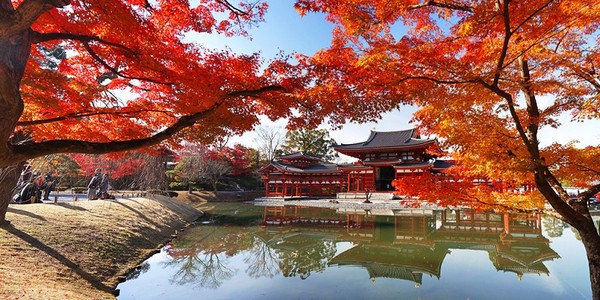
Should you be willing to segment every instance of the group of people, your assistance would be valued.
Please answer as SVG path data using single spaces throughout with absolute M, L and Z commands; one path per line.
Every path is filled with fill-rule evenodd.
M 56 180 L 51 173 L 46 174 L 46 176 L 42 178 L 40 172 L 32 169 L 31 165 L 26 164 L 22 170 L 16 186 L 14 189 L 12 197 L 12 202 L 17 203 L 27 203 L 42 202 L 39 200 L 50 200 L 49 198 L 50 192 L 54 190 L 56 186 Z
M 108 173 L 102 174 L 101 169 L 96 169 L 94 175 L 90 181 L 88 185 L 88 200 L 107 199 L 113 198 L 107 191 L 111 188 L 109 180 Z
M 51 173 L 47 173 L 42 179 L 41 173 L 37 170 L 34 170 L 31 165 L 26 164 L 23 168 L 16 186 L 13 191 L 12 202 L 20 204 L 42 202 L 41 200 L 49 200 L 50 193 L 55 189 L 57 180 Z M 111 187 L 108 173 L 102 174 L 102 169 L 96 169 L 94 174 L 88 185 L 88 200 L 107 199 L 114 199 L 114 196 L 110 195 L 108 191 Z

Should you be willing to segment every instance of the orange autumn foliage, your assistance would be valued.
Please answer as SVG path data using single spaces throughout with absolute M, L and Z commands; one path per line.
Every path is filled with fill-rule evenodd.
M 458 207 L 467 206 L 474 209 L 480 210 L 493 209 L 499 211 L 530 211 L 544 209 L 545 199 L 538 191 L 526 191 L 516 184 L 508 185 L 498 181 L 486 181 L 475 184 L 479 178 L 467 177 L 458 178 L 449 176 L 452 170 L 448 170 L 448 175 L 437 175 L 427 172 L 414 176 L 405 176 L 397 179 L 392 182 L 397 192 L 405 198 L 400 202 L 407 206 L 420 207 L 423 203 L 432 204 L 444 207 Z M 498 187 L 502 186 L 505 190 Z
M 0 119 L 2 123 L 0 138 L 7 141 L 16 132 L 26 132 L 30 138 L 25 144 L 18 133 L 6 147 L 0 147 L 0 167 L 45 154 L 65 152 L 104 153 L 146 147 L 167 140 L 175 147 L 183 138 L 209 143 L 221 136 L 237 134 L 253 128 L 258 122 L 258 115 L 265 114 L 275 118 L 288 116 L 298 103 L 291 95 L 306 83 L 302 77 L 291 76 L 294 68 L 285 58 L 266 63 L 257 55 L 242 55 L 225 50 L 213 50 L 203 45 L 201 39 L 188 37 L 212 34 L 247 35 L 247 28 L 261 22 L 268 5 L 265 1 L 243 0 L 236 1 L 204 0 L 191 4 L 187 1 L 175 0 L 146 1 L 124 0 L 80 1 L 76 0 L 21 1 L 1 0 L 0 37 L 1 44 L 0 70 L 14 70 L 0 73 L 0 79 L 8 84 L 0 88 Z M 23 42 L 9 43 L 9 39 Z M 21 16 L 11 20 L 10 15 Z
M 576 144 L 556 145 L 542 140 L 539 131 L 560 125 L 558 117 L 579 121 L 600 118 L 600 77 L 595 70 L 600 63 L 600 5 L 597 1 L 577 0 L 555 1 L 542 0 L 514 1 L 471 1 L 361 0 L 347 1 L 323 0 L 298 0 L 295 8 L 302 14 L 319 11 L 338 26 L 334 29 L 331 46 L 302 61 L 318 84 L 307 92 L 323 111 L 331 109 L 333 124 L 349 119 L 358 122 L 376 119 L 382 113 L 406 103 L 420 107 L 412 120 L 418 123 L 422 134 L 436 136 L 442 147 L 461 167 L 454 170 L 452 175 L 459 181 L 477 177 L 521 184 L 536 183 L 543 186 L 543 197 L 568 203 L 569 197 L 560 184 L 572 184 L 589 189 L 583 197 L 588 197 L 600 191 L 600 173 L 599 144 L 580 148 Z M 430 192 L 431 199 L 443 199 L 448 195 L 440 189 L 437 196 Z
M 561 122 L 580 122 L 573 125 L 586 126 L 585 120 L 599 120 L 600 113 L 600 2 L 595 0 L 525 0 L 519 1 L 497 0 L 423 0 L 296 0 L 296 9 L 302 14 L 317 12 L 326 14 L 326 18 L 336 24 L 330 46 L 303 60 L 317 85 L 308 92 L 322 111 L 329 109 L 337 113 L 330 119 L 335 123 L 350 119 L 358 122 L 376 119 L 383 112 L 407 103 L 420 108 L 414 117 L 424 135 L 435 135 L 460 168 L 451 172 L 454 182 L 439 183 L 426 177 L 397 183 L 398 188 L 427 200 L 441 203 L 477 205 L 481 202 L 527 208 L 539 207 L 541 198 L 580 233 L 588 257 L 593 299 L 600 299 L 600 236 L 590 213 L 587 199 L 600 192 L 600 145 L 595 141 L 587 141 L 586 147 L 573 144 L 552 144 L 552 138 L 541 134 L 544 130 L 561 126 Z M 468 183 L 471 178 L 487 178 L 518 185 L 525 183 L 534 184 L 537 191 L 530 200 L 507 193 L 496 194 Z M 564 188 L 569 183 L 585 188 L 573 199 Z

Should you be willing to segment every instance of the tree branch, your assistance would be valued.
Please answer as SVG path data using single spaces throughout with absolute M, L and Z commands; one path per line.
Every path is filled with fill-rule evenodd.
M 408 80 L 424 80 L 431 81 L 438 84 L 457 84 L 476 83 L 480 83 L 482 79 L 475 79 L 453 80 L 443 80 L 431 77 L 425 76 L 407 76 L 396 81 L 396 83 L 401 83 Z
M 570 198 L 560 183 L 549 170 L 548 167 L 540 162 L 537 162 L 535 169 L 534 176 L 537 188 L 542 194 L 548 202 L 560 215 L 564 217 L 565 221 L 576 228 L 581 228 L 581 223 L 586 221 L 583 210 L 584 210 L 588 207 L 570 200 Z
M 192 126 L 199 120 L 206 117 L 217 109 L 223 102 L 221 101 L 204 110 L 190 115 L 182 117 L 177 121 L 165 129 L 151 136 L 144 138 L 123 141 L 103 142 L 93 142 L 77 140 L 58 140 L 46 141 L 37 143 L 12 145 L 12 159 L 15 161 L 22 161 L 40 156 L 58 153 L 77 153 L 100 154 L 129 150 L 145 147 L 157 144 L 165 140 L 186 128 Z
M 248 13 L 236 7 L 227 0 L 216 0 L 217 3 L 219 3 L 224 6 L 233 13 L 239 16 L 242 15 L 248 15 Z
M 123 141 L 101 142 L 93 142 L 77 140 L 54 140 L 35 143 L 19 144 L 9 145 L 11 155 L 7 159 L 11 161 L 22 161 L 40 156 L 58 153 L 76 153 L 103 154 L 111 152 L 125 151 L 155 145 L 169 138 L 182 130 L 195 124 L 200 120 L 210 115 L 225 102 L 221 100 L 205 110 L 189 115 L 181 117 L 174 123 L 157 133 L 145 138 L 127 140 Z M 271 85 L 252 90 L 236 91 L 228 93 L 224 98 L 243 96 L 258 97 L 261 93 L 277 91 L 287 91 L 282 86 Z M 7 162 L 0 158 L 0 166 Z
M 504 23 L 504 38 L 499 58 L 497 63 L 492 86 L 497 86 L 500 78 L 501 71 L 504 67 L 504 62 L 507 55 L 509 42 L 512 35 L 510 26 L 509 5 L 509 1 L 505 0 L 503 3 L 503 10 L 502 14 Z
M 478 84 L 479 83 L 506 101 L 510 114 L 513 119 L 517 130 L 521 139 L 529 150 L 530 144 L 528 139 L 524 128 L 523 127 L 517 112 L 516 111 L 513 97 L 508 93 L 500 88 L 496 85 L 491 85 L 483 80 L 478 80 Z
M 417 9 L 430 6 L 431 7 L 435 7 L 453 10 L 455 10 L 473 13 L 474 11 L 473 7 L 465 5 L 460 5 L 451 3 L 447 3 L 439 2 L 432 0 L 428 0 L 428 1 L 418 4 L 409 6 L 408 9 L 411 10 Z
M 56 8 L 61 8 L 70 4 L 70 0 L 24 0 L 14 11 L 10 12 L 4 17 L 0 19 L 0 36 L 8 36 L 25 30 L 31 27 L 31 26 L 42 14 L 51 9 Z
M 282 92 L 286 93 L 287 91 L 284 87 L 277 85 L 271 85 L 263 87 L 253 90 L 236 91 L 227 93 L 227 96 L 232 97 L 244 96 L 249 97 L 259 97 L 260 94 L 267 92 Z
M 32 43 L 41 43 L 49 41 L 58 39 L 63 40 L 72 40 L 79 41 L 83 43 L 88 43 L 93 41 L 125 50 L 135 56 L 137 53 L 131 49 L 121 44 L 113 42 L 108 41 L 95 36 L 86 35 L 71 33 L 62 32 L 48 33 L 40 33 L 32 30 Z
M 600 175 L 600 170 L 595 170 L 597 169 L 592 168 L 585 164 L 571 163 L 567 162 L 566 165 L 572 165 L 580 169 L 581 171 L 595 173 L 593 174 Z
M 537 138 L 537 134 L 539 129 L 539 122 L 540 114 L 535 93 L 532 87 L 531 79 L 529 70 L 528 61 L 521 56 L 520 56 L 518 61 L 522 79 L 521 88 L 525 99 L 528 118 L 528 122 L 527 126 L 529 143 L 531 148 L 529 148 L 531 157 L 535 159 L 539 159 L 539 150 Z
M 530 15 L 526 18 L 514 28 L 511 32 L 511 34 L 514 33 L 520 28 L 528 21 L 530 20 L 536 15 L 551 4 L 551 3 L 555 1 L 556 0 L 549 0 L 549 1 L 537 9 Z
M 583 202 L 587 202 L 587 200 L 593 196 L 598 193 L 600 193 L 600 184 L 597 184 L 591 187 L 587 190 L 583 192 L 578 195 L 578 200 Z
M 89 43 L 84 42 L 83 45 L 84 47 L 91 56 L 98 62 L 103 66 L 115 74 L 123 78 L 132 79 L 151 82 L 153 83 L 167 85 L 171 85 L 174 83 L 170 82 L 164 82 L 149 78 L 131 76 L 124 74 L 118 70 L 114 67 L 111 66 L 106 62 L 90 47 Z
M 63 116 L 45 119 L 24 121 L 19 121 L 16 126 L 30 126 L 39 125 L 68 120 L 71 119 L 86 117 L 105 115 L 121 116 L 128 117 L 135 117 L 133 114 L 149 112 L 154 112 L 163 113 L 173 117 L 175 117 L 167 111 L 159 110 L 138 110 L 134 111 L 118 111 L 114 112 L 108 111 L 90 111 L 74 113 Z

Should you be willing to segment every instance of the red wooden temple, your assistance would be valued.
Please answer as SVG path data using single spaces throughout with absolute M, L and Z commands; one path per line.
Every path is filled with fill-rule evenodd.
M 320 162 L 320 158 L 301 152 L 297 152 L 286 155 L 280 156 L 278 161 L 274 161 L 257 171 L 262 174 L 262 179 L 265 185 L 265 197 L 271 197 L 330 196 L 340 192 L 343 184 L 343 178 L 341 173 L 335 164 L 325 164 Z
M 381 191 L 393 191 L 392 181 L 402 176 L 413 176 L 434 168 L 434 159 L 424 151 L 436 143 L 436 139 L 421 139 L 415 128 L 406 130 L 385 132 L 372 131 L 366 141 L 357 143 L 336 145 L 334 149 L 343 154 L 359 159 L 358 163 L 351 165 L 341 165 L 337 167 L 345 175 L 347 185 L 346 192 Z
M 392 185 L 393 180 L 402 176 L 412 176 L 420 174 L 426 170 L 433 171 L 450 166 L 447 161 L 437 161 L 431 156 L 426 153 L 426 149 L 437 142 L 433 139 L 421 139 L 415 129 L 385 132 L 372 131 L 366 141 L 357 143 L 335 145 L 334 149 L 339 152 L 358 159 L 356 163 L 349 165 L 322 164 L 319 158 L 306 153 L 298 152 L 281 156 L 278 161 L 274 161 L 260 170 L 265 187 L 265 197 L 333 196 L 341 192 L 352 193 L 379 192 L 392 193 L 394 189 Z

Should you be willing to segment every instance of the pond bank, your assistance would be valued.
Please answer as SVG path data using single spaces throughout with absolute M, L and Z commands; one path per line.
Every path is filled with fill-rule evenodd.
M 120 277 L 129 272 L 150 255 L 163 243 L 171 239 L 174 233 L 199 217 L 201 213 L 193 204 L 167 197 L 158 196 L 150 198 L 120 199 L 116 201 L 88 201 L 53 204 L 10 205 L 6 218 L 12 223 L 0 227 L 0 248 L 3 258 L 0 267 L 0 299 L 114 299 L 113 291 Z

